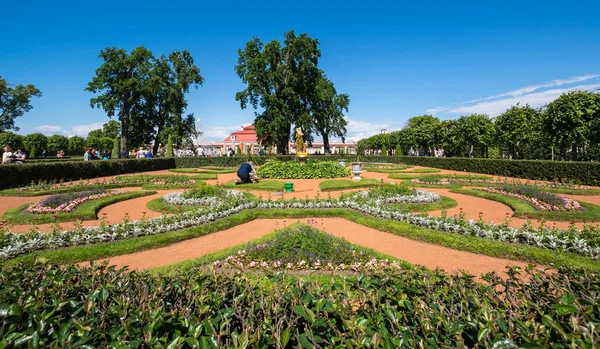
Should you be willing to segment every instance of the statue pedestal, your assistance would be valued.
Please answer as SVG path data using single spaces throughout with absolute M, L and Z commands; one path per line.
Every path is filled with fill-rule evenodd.
M 296 152 L 296 157 L 301 164 L 306 164 L 307 156 L 308 158 L 308 153 L 306 152 L 298 152 L 297 154 Z

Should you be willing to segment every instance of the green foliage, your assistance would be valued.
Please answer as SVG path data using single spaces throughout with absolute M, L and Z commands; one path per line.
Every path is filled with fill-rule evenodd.
M 548 148 L 541 143 L 542 133 L 541 115 L 540 111 L 530 107 L 529 105 L 521 106 L 518 104 L 509 109 L 504 113 L 496 118 L 495 123 L 498 146 L 513 159 L 523 159 L 539 157 L 535 148 Z
M 83 158 L 83 154 L 85 151 L 85 140 L 83 137 L 77 136 L 76 136 L 69 137 L 68 153 L 73 155 L 82 156 Z
M 209 185 L 197 188 L 186 191 L 182 194 L 184 198 L 195 198 L 216 197 L 225 197 L 227 190 L 220 186 L 207 186 Z
M 166 157 L 168 158 L 172 158 L 174 157 L 173 142 L 173 136 L 170 134 L 169 133 L 167 144 Z
M 111 152 L 111 159 L 119 159 L 119 154 L 120 150 L 119 145 L 119 139 L 120 138 L 116 137 L 115 138 L 113 141 L 113 146 Z
M 28 155 L 28 157 L 32 159 L 36 159 L 38 156 L 38 152 L 36 147 L 32 147 Z
M 13 149 L 17 149 L 19 147 L 23 145 L 23 136 L 7 131 L 3 131 L 5 132 L 0 132 L 0 149 L 3 151 L 4 146 L 8 146 Z
M 276 145 L 278 154 L 287 154 L 292 124 L 296 127 L 301 127 L 304 134 L 303 138 L 305 142 L 312 141 L 312 134 L 314 117 L 311 115 L 310 100 L 316 100 L 315 92 L 318 81 L 323 77 L 323 72 L 318 67 L 318 60 L 321 54 L 318 40 L 310 38 L 306 33 L 296 37 L 294 30 L 284 33 L 285 38 L 283 43 L 274 40 L 265 44 L 257 37 L 247 42 L 244 49 L 238 50 L 238 63 L 235 67 L 236 73 L 246 86 L 245 90 L 236 93 L 236 100 L 240 102 L 241 109 L 245 109 L 249 105 L 261 113 L 257 112 L 254 124 L 261 144 L 266 147 Z
M 309 160 L 305 165 L 298 162 L 286 162 L 274 161 L 266 163 L 257 169 L 257 173 L 259 177 L 264 178 L 295 179 L 337 178 L 350 176 L 350 171 L 346 168 L 334 162 L 329 162 L 313 161 Z
M 157 158 L 159 159 L 146 159 L 142 160 L 130 159 L 121 159 L 110 161 L 64 161 L 48 163 L 28 163 L 12 166 L 0 166 L 0 189 L 21 186 L 42 180 L 75 180 L 108 176 L 113 176 L 118 174 L 160 170 L 164 170 L 175 167 L 173 159 Z
M 372 197 L 389 198 L 387 197 L 411 195 L 414 193 L 414 189 L 410 188 L 405 184 L 397 184 L 381 183 L 370 188 L 369 192 L 369 196 Z
M 322 74 L 318 81 L 315 89 L 311 95 L 311 103 L 314 122 L 314 131 L 322 136 L 325 154 L 330 154 L 331 152 L 329 145 L 329 136 L 340 137 L 343 143 L 345 140 L 347 122 L 344 116 L 344 111 L 348 113 L 348 108 L 350 101 L 348 94 L 338 94 L 333 83 Z M 340 148 L 341 154 L 343 154 L 343 150 Z
M 319 187 L 321 191 L 330 191 L 350 189 L 371 187 L 376 185 L 381 184 L 381 180 L 377 179 L 362 179 L 359 181 L 355 181 L 346 179 L 344 180 L 326 180 L 319 183 Z
M 296 264 L 302 261 L 312 264 L 318 261 L 323 265 L 330 263 L 336 267 L 342 264 L 349 266 L 355 263 L 366 263 L 375 257 L 367 249 L 356 246 L 342 239 L 334 237 L 315 228 L 317 221 L 309 221 L 310 225 L 303 224 L 290 226 L 276 232 L 269 238 L 258 242 L 251 242 L 242 248 L 245 253 L 237 255 L 238 259 L 246 264 L 252 262 L 267 262 L 271 266 L 275 261 L 279 262 L 284 266 L 288 263 Z
M 23 144 L 26 150 L 30 155 L 33 151 L 35 147 L 36 152 L 40 152 L 47 147 L 48 138 L 44 134 L 40 133 L 34 133 L 26 135 L 23 139 Z M 29 155 L 29 156 L 33 158 L 33 156 Z
M 47 147 L 47 152 L 52 155 L 56 155 L 58 151 L 62 150 L 63 151 L 68 151 L 69 145 L 69 138 L 65 136 L 61 135 L 53 135 L 48 138 Z
M 281 181 L 273 180 L 264 180 L 257 183 L 235 184 L 235 180 L 223 184 L 223 187 L 231 189 L 248 189 L 252 190 L 273 191 L 277 192 L 279 191 L 283 191 L 285 187 L 285 183 Z
M 150 64 L 152 57 L 152 52 L 141 46 L 133 49 L 129 55 L 125 49 L 107 48 L 99 53 L 104 62 L 96 71 L 96 74 L 85 89 L 97 95 L 89 101 L 92 108 L 102 108 L 109 117 L 118 116 L 121 126 L 121 149 L 128 150 L 127 140 L 130 133 L 131 123 L 137 121 L 134 114 L 132 119 L 132 110 L 141 103 L 142 90 L 143 83 L 147 78 Z
M 25 85 L 18 85 L 14 88 L 9 86 L 8 82 L 0 76 L 0 133 L 7 130 L 14 130 L 18 132 L 19 128 L 15 126 L 14 119 L 21 116 L 32 109 L 31 100 L 32 97 L 41 97 L 42 93 L 33 84 Z
M 600 185 L 600 163 L 551 161 L 523 160 L 489 159 L 455 158 L 411 157 L 403 157 L 398 160 L 406 164 L 440 168 L 450 170 L 473 172 L 502 176 L 540 180 L 578 183 L 588 185 Z
M 208 347 L 314 347 L 314 343 L 322 347 L 381 347 L 398 348 L 409 342 L 414 347 L 470 348 L 475 347 L 593 347 L 598 340 L 595 327 L 600 287 L 597 274 L 585 272 L 550 273 L 512 268 L 506 281 L 495 275 L 487 275 L 480 284 L 469 275 L 448 275 L 440 271 L 426 272 L 420 269 L 410 269 L 381 276 L 338 277 L 330 282 L 311 282 L 286 275 L 270 275 L 258 279 L 242 274 L 235 275 L 191 270 L 170 276 L 159 276 L 110 268 L 104 265 L 85 268 L 74 265 L 39 264 L 34 266 L 15 265 L 3 269 L 3 282 L 0 288 L 2 317 L 12 325 L 0 327 L 0 337 L 6 345 L 20 344 L 37 347 L 76 347 L 83 343 L 91 347 L 133 346 L 164 347 L 171 346 Z
M 401 156 L 402 154 L 402 150 L 400 145 L 399 142 L 396 146 L 395 153 L 396 156 Z

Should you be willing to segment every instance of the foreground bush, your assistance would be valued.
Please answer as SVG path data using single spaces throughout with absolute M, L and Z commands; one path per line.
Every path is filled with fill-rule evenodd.
M 264 178 L 289 179 L 308 179 L 335 178 L 346 177 L 350 176 L 350 170 L 342 166 L 338 163 L 329 161 L 328 162 L 314 161 L 310 161 L 304 165 L 299 162 L 291 161 L 284 162 L 278 161 L 273 161 L 265 164 L 258 168 L 257 172 L 259 177 Z
M 344 348 L 383 347 L 514 348 L 518 346 L 546 348 L 592 348 L 600 341 L 598 295 L 600 284 L 598 275 L 574 272 L 567 275 L 512 271 L 506 282 L 492 274 L 486 276 L 486 285 L 476 283 L 471 276 L 449 276 L 439 271 L 428 273 L 418 270 L 334 280 L 330 283 L 303 282 L 283 274 L 262 277 L 188 271 L 178 275 L 154 277 L 146 273 L 129 272 L 103 266 L 88 268 L 55 265 L 27 267 L 19 266 L 5 268 L 0 277 L 0 347 L 26 346 L 33 347 L 210 347 L 335 347 Z

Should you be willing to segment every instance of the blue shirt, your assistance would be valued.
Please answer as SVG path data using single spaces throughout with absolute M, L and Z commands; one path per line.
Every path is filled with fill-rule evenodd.
M 250 163 L 247 162 L 243 164 L 242 164 L 238 170 L 237 174 L 241 177 L 249 177 L 249 176 L 252 171 L 252 165 L 251 167 Z

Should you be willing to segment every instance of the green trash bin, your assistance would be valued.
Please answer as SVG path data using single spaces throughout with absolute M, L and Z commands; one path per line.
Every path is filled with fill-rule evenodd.
M 285 191 L 288 192 L 293 192 L 293 182 L 286 182 L 285 185 Z

